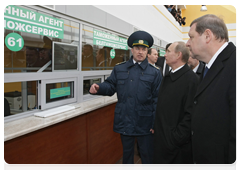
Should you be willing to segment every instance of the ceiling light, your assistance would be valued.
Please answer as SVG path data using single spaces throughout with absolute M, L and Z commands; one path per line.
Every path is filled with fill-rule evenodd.
M 206 5 L 202 5 L 200 12 L 201 11 L 207 11 L 207 9 Z

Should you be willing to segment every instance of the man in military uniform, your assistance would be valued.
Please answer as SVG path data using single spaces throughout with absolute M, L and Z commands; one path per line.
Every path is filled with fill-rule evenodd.
M 142 31 L 138 31 L 129 36 L 128 42 L 128 46 L 132 48 L 131 51 L 133 55 L 129 61 L 121 63 L 115 66 L 110 76 L 102 83 L 92 85 L 89 91 L 92 94 L 112 96 L 117 91 L 118 101 L 115 108 L 114 125 L 113 130 L 118 133 L 120 133 L 123 147 L 123 164 L 134 164 L 134 143 L 136 137 L 139 146 L 142 162 L 143 163 L 152 163 L 153 157 L 153 135 L 154 131 L 153 128 L 158 92 L 162 78 L 159 69 L 148 63 L 147 56 L 148 49 L 153 45 L 153 38 L 149 33 Z

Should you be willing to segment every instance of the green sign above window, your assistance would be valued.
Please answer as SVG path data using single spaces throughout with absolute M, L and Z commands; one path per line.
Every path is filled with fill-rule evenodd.
M 63 39 L 64 35 L 64 21 L 60 19 L 51 17 L 46 15 L 42 14 L 29 10 L 16 6 L 10 5 L 5 8 L 4 15 L 4 28 L 16 31 L 26 32 L 34 34 L 42 35 L 57 38 Z
M 70 95 L 70 87 L 66 87 L 62 88 L 50 89 L 50 99 L 61 97 Z
M 166 52 L 164 51 L 166 50 L 160 49 L 159 55 L 162 56 L 164 56 Z
M 93 33 L 93 44 L 96 45 L 102 46 L 111 47 L 115 49 L 117 49 L 128 50 L 127 39 L 123 38 L 110 34 L 96 30 L 94 30 Z

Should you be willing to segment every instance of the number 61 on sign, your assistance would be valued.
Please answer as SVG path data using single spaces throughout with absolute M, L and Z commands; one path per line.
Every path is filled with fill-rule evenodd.
M 16 33 L 12 33 L 8 34 L 5 38 L 5 44 L 8 48 L 9 50 L 14 51 L 19 51 L 23 48 L 24 44 L 24 40 L 23 40 L 22 36 Z

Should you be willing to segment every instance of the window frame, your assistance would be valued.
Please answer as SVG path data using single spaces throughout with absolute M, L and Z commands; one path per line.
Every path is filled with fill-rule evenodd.
M 77 95 L 76 97 L 77 91 L 76 93 L 77 85 L 77 78 L 63 78 L 61 79 L 53 79 L 43 80 L 41 81 L 41 85 L 39 89 L 40 90 L 39 95 L 40 93 L 40 101 L 38 103 L 38 108 L 40 108 L 40 110 L 44 110 L 68 104 L 77 102 Z M 46 84 L 55 83 L 64 83 L 67 82 L 73 82 L 73 89 L 70 90 L 73 90 L 73 95 L 74 97 L 69 99 L 65 99 L 58 101 L 56 101 L 48 103 L 46 101 Z
M 104 82 L 104 75 L 100 76 L 87 76 L 83 77 L 83 81 L 86 80 L 92 79 L 96 79 L 100 78 L 101 79 L 101 83 Z M 85 94 L 84 93 L 82 97 L 83 101 L 89 100 L 100 96 L 97 95 Z M 82 91 L 84 91 L 83 88 Z
M 97 95 L 93 95 L 87 94 L 89 96 L 83 95 L 83 80 L 91 78 L 101 78 L 102 83 L 105 79 L 105 75 L 109 76 L 113 70 L 96 70 L 82 71 L 82 42 L 83 24 L 91 27 L 98 30 L 119 36 L 124 38 L 128 38 L 128 35 L 127 35 L 107 29 L 107 28 L 99 26 L 93 23 L 89 23 L 80 19 L 77 19 L 67 15 L 59 13 L 51 9 L 44 6 L 37 5 L 32 6 L 22 5 L 15 5 L 21 7 L 25 7 L 47 15 L 51 15 L 60 17 L 60 18 L 75 22 L 79 25 L 79 37 L 78 52 L 77 57 L 78 61 L 77 65 L 78 69 L 76 70 L 61 71 L 43 72 L 38 72 L 20 73 L 22 72 L 14 73 L 4 73 L 4 83 L 22 82 L 27 81 L 41 81 L 41 84 L 38 83 L 38 105 L 43 103 L 41 98 L 44 94 L 41 93 L 47 93 L 39 90 L 42 89 L 42 82 L 50 80 L 54 81 L 59 79 L 63 80 L 72 79 L 72 78 L 76 79 L 74 85 L 75 90 L 74 91 L 76 99 L 74 99 L 74 102 L 80 103 L 84 101 L 93 99 L 101 97 Z M 12 121 L 31 116 L 35 113 L 41 111 L 40 109 L 29 111 L 20 113 L 20 114 L 4 117 L 4 122 L 8 122 Z M 129 47 L 129 56 L 131 56 L 131 51 Z M 64 105 L 68 103 L 63 102 Z M 42 109 L 42 104 L 41 108 Z

